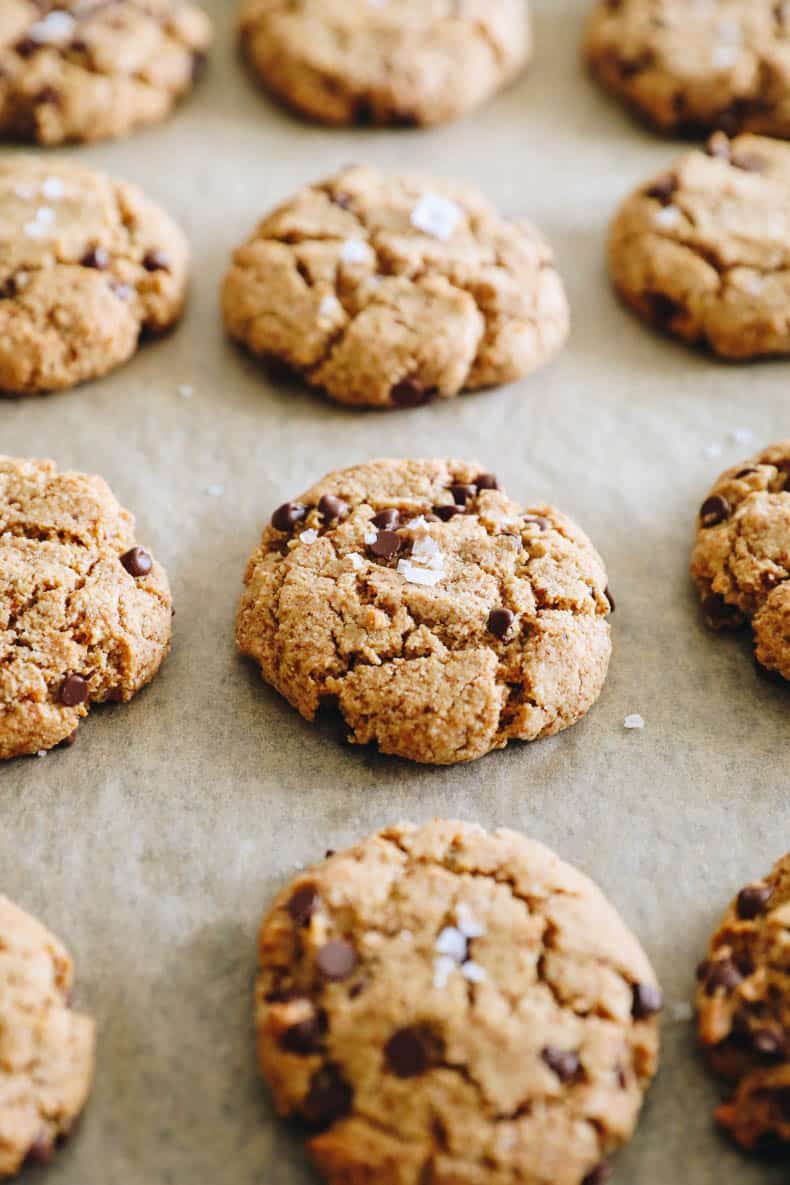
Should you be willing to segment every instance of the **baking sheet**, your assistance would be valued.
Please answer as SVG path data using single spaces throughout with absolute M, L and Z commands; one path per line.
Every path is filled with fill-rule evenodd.
M 746 641 L 715 639 L 702 626 L 686 567 L 697 505 L 721 468 L 790 433 L 787 362 L 732 369 L 661 340 L 620 310 L 606 285 L 604 227 L 620 197 L 679 150 L 638 128 L 585 77 L 577 59 L 585 5 L 581 0 L 536 0 L 537 59 L 528 76 L 489 106 L 452 126 L 428 132 L 331 131 L 298 122 L 267 102 L 232 54 L 232 5 L 213 0 L 219 38 L 207 79 L 171 122 L 121 143 L 76 150 L 76 157 L 137 181 L 181 219 L 195 246 L 194 291 L 185 324 L 104 381 L 53 398 L 0 402 L 0 452 L 55 457 L 61 466 L 101 472 L 139 520 L 139 536 L 168 567 L 177 606 L 173 654 L 154 684 L 130 705 L 93 711 L 74 748 L 0 768 L 0 887 L 66 939 L 79 965 L 78 1003 L 99 1019 L 98 1070 L 93 1097 L 79 1132 L 45 1174 L 49 1185 L 301 1185 L 314 1181 L 296 1137 L 274 1123 L 254 1062 L 250 1009 L 257 922 L 277 887 L 297 867 L 390 821 L 442 815 L 519 828 L 543 840 L 598 880 L 636 930 L 657 966 L 668 1000 L 662 1070 L 633 1145 L 619 1159 L 616 1181 L 625 1185 L 770 1185 L 787 1180 L 787 1167 L 748 1163 L 715 1134 L 710 1115 L 717 1093 L 696 1056 L 690 1023 L 673 1019 L 676 1004 L 688 999 L 709 932 L 735 889 L 763 873 L 790 844 L 786 730 L 790 693 L 756 674 Z M 272 508 L 333 468 L 376 457 L 436 454 L 476 457 L 520 500 L 552 500 L 586 526 L 607 561 L 617 602 L 614 662 L 602 700 L 584 723 L 556 738 L 452 769 L 423 768 L 338 745 L 328 732 L 305 723 L 234 654 L 233 621 L 244 565 Z M 441 173 L 483 186 L 505 212 L 532 215 L 555 245 L 575 314 L 571 343 L 555 364 L 519 385 L 398 414 L 354 414 L 300 389 L 277 388 L 224 340 L 216 293 L 230 251 L 272 204 L 351 159 Z M 625 732 L 622 719 L 637 711 L 647 720 L 644 732 Z M 731 437 L 751 429 L 754 445 Z

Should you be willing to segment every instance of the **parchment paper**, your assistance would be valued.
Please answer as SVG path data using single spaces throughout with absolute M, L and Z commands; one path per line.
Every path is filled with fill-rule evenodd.
M 0 452 L 56 458 L 61 466 L 101 472 L 139 520 L 139 536 L 168 566 L 177 605 L 173 654 L 152 686 L 130 705 L 93 711 L 74 748 L 0 768 L 0 888 L 63 936 L 79 964 L 77 1003 L 99 1019 L 98 1070 L 93 1097 L 80 1129 L 45 1174 L 49 1185 L 300 1185 L 315 1180 L 296 1138 L 274 1121 L 254 1061 L 250 1006 L 257 924 L 275 889 L 297 867 L 396 818 L 460 817 L 519 828 L 545 841 L 598 880 L 640 936 L 660 973 L 668 1001 L 662 1070 L 635 1140 L 619 1160 L 616 1181 L 625 1185 L 774 1185 L 788 1180 L 788 1168 L 748 1163 L 715 1133 L 710 1115 L 718 1093 L 697 1059 L 691 1023 L 673 1020 L 674 1005 L 687 999 L 710 931 L 736 888 L 764 873 L 790 845 L 786 726 L 790 693 L 756 674 L 747 641 L 717 639 L 702 626 L 687 568 L 696 508 L 719 470 L 789 432 L 788 362 L 729 368 L 654 336 L 618 307 L 605 279 L 603 235 L 618 199 L 679 151 L 637 127 L 587 79 L 579 64 L 583 0 L 536 0 L 537 61 L 524 79 L 480 112 L 435 132 L 332 131 L 300 123 L 271 104 L 246 75 L 231 49 L 233 5 L 213 0 L 219 38 L 206 82 L 169 123 L 119 143 L 75 151 L 78 158 L 135 180 L 180 218 L 195 245 L 194 291 L 185 324 L 103 381 L 45 399 L 0 402 Z M 380 455 L 476 456 L 520 500 L 548 498 L 583 523 L 607 560 L 616 601 L 614 662 L 602 700 L 584 723 L 556 738 L 452 769 L 424 768 L 339 745 L 327 731 L 306 724 L 234 654 L 233 621 L 244 565 L 271 510 L 331 469 Z M 575 322 L 569 347 L 550 368 L 513 387 L 398 414 L 350 413 L 300 389 L 277 388 L 223 339 L 217 290 L 230 251 L 272 204 L 350 160 L 433 171 L 481 185 L 506 213 L 531 215 L 555 243 Z M 624 731 L 623 717 L 638 711 L 647 721 L 643 734 Z M 754 432 L 751 444 L 728 438 L 743 428 Z

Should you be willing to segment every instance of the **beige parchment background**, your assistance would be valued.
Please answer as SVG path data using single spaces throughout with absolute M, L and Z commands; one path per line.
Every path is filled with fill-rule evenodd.
M 0 888 L 47 922 L 70 945 L 80 967 L 77 1003 L 99 1019 L 99 1061 L 94 1096 L 79 1132 L 46 1174 L 48 1185 L 306 1185 L 314 1180 L 296 1139 L 275 1124 L 255 1070 L 249 1014 L 257 922 L 276 888 L 297 866 L 397 818 L 462 817 L 530 831 L 598 880 L 639 934 L 659 970 L 669 1003 L 662 1070 L 637 1137 L 618 1163 L 617 1185 L 779 1185 L 788 1167 L 748 1164 L 716 1135 L 709 1116 L 717 1094 L 698 1061 L 690 1024 L 671 1021 L 672 1005 L 688 998 L 708 934 L 733 891 L 764 872 L 790 844 L 787 720 L 790 692 L 758 677 L 746 641 L 716 639 L 704 630 L 686 571 L 695 510 L 717 472 L 753 451 L 727 434 L 750 428 L 756 447 L 790 434 L 787 362 L 732 369 L 655 337 L 616 305 L 604 272 L 604 228 L 619 198 L 678 151 L 637 127 L 595 89 L 578 64 L 584 0 L 536 0 L 537 58 L 525 79 L 486 108 L 455 125 L 429 132 L 332 131 L 302 124 L 270 105 L 232 55 L 232 6 L 213 0 L 219 40 L 206 81 L 170 123 L 124 142 L 75 151 L 78 158 L 134 179 L 180 218 L 195 245 L 194 295 L 184 325 L 104 381 L 61 396 L 0 403 L 0 452 L 55 457 L 62 466 L 101 472 L 139 520 L 139 539 L 154 548 L 169 570 L 177 607 L 173 653 L 155 684 L 129 706 L 94 711 L 73 749 L 9 763 L 0 772 Z M 422 768 L 346 747 L 300 720 L 234 653 L 233 620 L 244 563 L 273 507 L 334 468 L 381 455 L 477 456 L 521 500 L 549 498 L 582 522 L 605 556 L 617 602 L 614 661 L 603 699 L 584 723 L 562 736 L 452 769 Z M 532 216 L 555 244 L 572 303 L 574 326 L 569 348 L 549 369 L 514 387 L 396 414 L 358 414 L 334 407 L 312 393 L 273 386 L 223 339 L 216 292 L 230 251 L 269 206 L 350 159 L 443 173 L 482 186 L 505 212 Z M 622 719 L 636 711 L 648 722 L 643 733 L 625 732 Z

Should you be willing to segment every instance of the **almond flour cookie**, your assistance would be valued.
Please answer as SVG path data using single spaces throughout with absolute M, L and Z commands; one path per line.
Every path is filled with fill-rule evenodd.
M 224 315 L 230 334 L 256 355 L 285 365 L 342 404 L 408 408 L 434 397 L 516 380 L 547 361 L 562 345 L 568 333 L 568 306 L 548 245 L 529 223 L 504 220 L 475 190 L 410 176 L 390 177 L 366 167 L 355 167 L 304 191 L 266 217 L 247 244 L 236 251 L 224 287 Z
M 58 474 L 54 462 L 0 457 L 0 759 L 35 753 L 70 739 L 92 703 L 128 700 L 155 675 L 168 650 L 171 631 L 171 600 L 166 574 L 150 554 L 136 543 L 133 517 L 121 508 L 103 479 L 76 473 Z
M 244 0 L 240 14 L 240 34 L 243 53 L 270 92 L 303 115 L 330 124 L 366 123 L 412 125 L 436 124 L 453 119 L 486 100 L 523 70 L 531 54 L 530 20 L 526 0 L 395 0 L 300 0 L 284 5 L 276 0 Z
M 102 375 L 127 360 L 137 348 L 141 333 L 162 333 L 179 319 L 185 301 L 189 255 L 187 241 L 177 225 L 135 187 L 69 162 L 13 157 L 0 162 L 0 394 L 36 394 L 63 389 Z
M 70 956 L 57 939 L 39 923 L 0 894 L 0 1180 L 12 1177 L 27 1164 L 47 1162 L 58 1141 L 66 1138 L 86 1103 L 93 1075 L 95 1029 L 92 1019 L 70 1010 L 74 971 Z
M 731 141 L 720 132 L 711 139 L 706 152 L 691 151 L 625 201 L 612 225 L 609 248 L 610 274 L 620 296 L 643 320 L 692 344 L 703 343 L 723 358 L 739 360 L 790 353 L 790 145 L 746 134 Z
M 297 499 L 277 508 L 249 565 L 236 629 L 239 647 L 260 664 L 263 676 L 309 721 L 325 706 L 338 708 L 354 744 L 377 743 L 381 751 L 428 763 L 449 764 L 475 759 L 513 739 L 532 740 L 559 732 L 580 720 L 598 699 L 606 676 L 611 650 L 606 574 L 600 557 L 581 530 L 557 510 L 541 504 L 524 510 L 500 491 L 496 478 L 478 465 L 459 461 L 389 460 L 334 472 Z
M 53 145 L 71 141 L 90 141 L 123 135 L 137 126 L 164 120 L 178 100 L 191 88 L 211 42 L 210 20 L 198 5 L 185 0 L 2 0 L 0 7 L 0 136 Z
M 790 440 L 773 445 L 752 459 L 729 469 L 719 478 L 700 509 L 696 545 L 693 553 L 691 571 L 697 584 L 708 624 L 716 630 L 736 630 L 751 620 L 758 663 L 790 681 Z
M 737 896 L 713 938 L 708 956 L 698 969 L 697 1003 L 700 1035 L 714 1071 L 734 1087 L 732 1098 L 717 1109 L 717 1120 L 746 1149 L 767 1149 L 779 1144 L 790 1146 L 790 933 L 790 854 L 782 858 L 765 880 L 745 887 Z
M 511 831 L 488 834 L 474 825 L 437 821 L 419 828 L 404 824 L 390 828 L 304 873 L 281 894 L 260 931 L 256 1016 L 259 1059 L 279 1113 L 312 1126 L 311 1153 L 329 1184 L 422 1185 L 600 1185 L 609 1178 L 609 1157 L 632 1136 L 645 1093 L 657 1068 L 661 996 L 653 970 L 639 944 L 595 885 L 543 846 Z
M 706 0 L 696 4 L 686 0 L 598 0 L 589 28 L 586 47 L 587 60 L 603 85 L 659 130 L 694 135 L 717 129 L 755 132 L 790 138 L 790 6 L 775 0 Z

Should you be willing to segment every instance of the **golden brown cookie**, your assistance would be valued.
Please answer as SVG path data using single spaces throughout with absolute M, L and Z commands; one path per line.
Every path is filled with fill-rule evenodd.
M 236 629 L 239 647 L 259 663 L 263 676 L 309 721 L 328 705 L 340 710 L 352 744 L 377 743 L 381 751 L 428 763 L 448 764 L 476 759 L 514 739 L 532 740 L 559 732 L 580 720 L 598 699 L 606 676 L 611 650 L 606 572 L 585 533 L 558 511 L 542 503 L 525 510 L 499 490 L 497 480 L 478 465 L 461 461 L 389 460 L 334 472 L 296 500 L 277 508 L 249 565 Z
M 186 295 L 189 248 L 182 231 L 171 218 L 133 186 L 67 161 L 11 156 L 0 164 L 0 394 L 37 394 L 69 388 L 82 381 L 99 377 L 127 360 L 137 348 L 141 334 L 164 332 L 180 318 Z
M 103 479 L 76 473 L 58 473 L 54 462 L 0 457 L 0 759 L 35 753 L 70 739 L 92 703 L 128 700 L 154 677 L 169 649 L 172 609 L 167 577 L 158 563 L 136 542 L 133 517 L 121 508 Z
M 412 125 L 436 124 L 450 120 L 485 101 L 524 69 L 531 52 L 530 19 L 526 0 L 395 0 L 295 0 L 285 5 L 276 0 L 244 0 L 240 12 L 240 37 L 244 55 L 269 91 L 301 114 L 329 124 L 362 123 Z
M 745 1149 L 756 1150 L 790 1145 L 790 931 L 790 854 L 781 859 L 766 879 L 747 886 L 737 896 L 712 939 L 708 956 L 698 969 L 697 1004 L 700 1036 L 714 1071 L 733 1086 L 732 1098 L 717 1109 L 717 1119 Z
M 708 625 L 717 630 L 736 630 L 750 620 L 754 631 L 757 660 L 767 669 L 790 679 L 790 440 L 770 446 L 755 457 L 724 471 L 699 509 L 697 537 L 692 559 L 692 573 L 697 585 Z
M 639 944 L 595 885 L 540 844 L 508 830 L 489 834 L 474 825 L 437 821 L 419 828 L 404 824 L 386 829 L 300 875 L 279 897 L 260 931 L 256 1015 L 259 1059 L 280 1115 L 301 1120 L 314 1130 L 308 1147 L 329 1185 L 513 1185 L 601 1185 L 608 1177 L 608 1158 L 632 1136 L 645 1093 L 657 1068 L 661 996 L 653 970 Z
M 0 7 L 0 136 L 53 145 L 71 141 L 89 141 L 123 135 L 136 127 L 164 120 L 178 100 L 191 89 L 211 42 L 211 24 L 202 8 L 189 0 L 2 0 Z
M 70 956 L 57 939 L 39 923 L 0 894 L 0 1180 L 12 1177 L 27 1164 L 47 1162 L 57 1143 L 67 1137 L 87 1101 L 93 1075 L 95 1031 L 92 1019 L 71 1010 L 74 970 Z
M 546 362 L 562 345 L 568 333 L 568 306 L 548 245 L 531 224 L 503 219 L 480 194 L 465 187 L 408 176 L 388 177 L 368 167 L 354 167 L 305 190 L 263 220 L 247 244 L 236 251 L 224 287 L 224 315 L 230 334 L 257 356 L 283 364 L 342 404 L 408 408 L 430 399 L 516 380 Z

